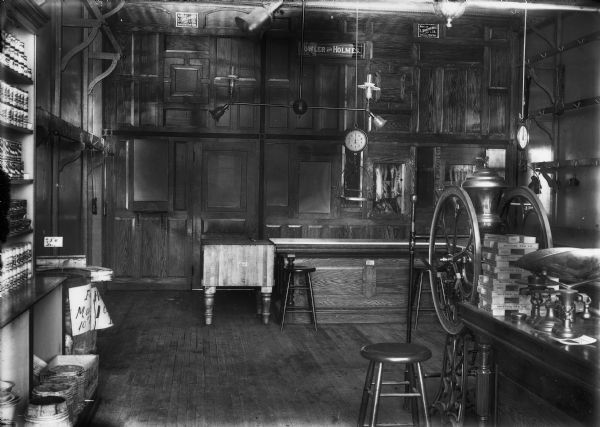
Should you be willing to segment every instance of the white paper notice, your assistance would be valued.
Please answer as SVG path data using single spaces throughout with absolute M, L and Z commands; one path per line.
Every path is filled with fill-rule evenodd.
M 93 301 L 94 313 L 92 322 L 94 326 L 93 325 L 93 329 L 104 329 L 113 326 L 113 322 L 101 297 L 100 293 L 96 287 L 92 287 L 93 297 Z
M 588 335 L 581 335 L 581 336 L 574 338 L 566 339 L 562 339 L 552 336 L 553 339 L 563 344 L 568 345 L 587 345 L 595 343 L 597 341 L 595 338 L 587 336 Z
M 112 320 L 103 301 L 97 288 L 89 284 L 84 286 L 74 287 L 69 289 L 69 294 L 72 334 L 74 336 L 93 330 L 107 328 L 113 325 Z
M 71 320 L 72 335 L 75 336 L 90 331 L 91 327 L 92 308 L 91 303 L 92 298 L 91 285 L 90 284 L 82 286 L 69 288 L 69 297 Z

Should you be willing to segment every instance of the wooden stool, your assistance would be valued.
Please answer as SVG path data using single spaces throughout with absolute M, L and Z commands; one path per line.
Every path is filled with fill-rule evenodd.
M 287 275 L 287 280 L 285 290 L 285 294 L 283 302 L 283 310 L 280 330 L 282 331 L 284 327 L 286 312 L 295 312 L 312 313 L 312 317 L 314 325 L 315 331 L 317 330 L 317 322 L 315 308 L 312 282 L 311 277 L 311 273 L 316 271 L 316 268 L 312 267 L 290 264 L 283 269 Z M 303 289 L 307 291 L 307 306 L 303 307 L 294 307 L 293 296 L 294 290 L 300 290 Z M 299 275 L 304 277 L 304 285 L 299 284 L 295 285 L 295 275 Z
M 420 398 L 426 426 L 430 426 L 424 381 L 420 362 L 428 360 L 432 355 L 430 350 L 426 347 L 418 344 L 406 343 L 390 343 L 379 343 L 363 346 L 360 351 L 361 355 L 370 361 L 367 372 L 359 414 L 358 427 L 368 426 L 375 427 L 377 423 L 377 419 L 380 397 L 411 397 Z M 409 381 L 382 381 L 383 363 L 404 364 L 409 372 Z M 381 393 L 382 385 L 403 385 L 408 386 L 408 391 L 401 393 Z M 365 423 L 370 396 L 374 396 L 371 416 L 369 425 Z M 413 411 L 413 421 L 418 418 L 418 405 L 412 405 Z M 418 390 L 415 386 L 413 365 L 416 367 Z M 372 380 L 377 367 L 376 381 Z

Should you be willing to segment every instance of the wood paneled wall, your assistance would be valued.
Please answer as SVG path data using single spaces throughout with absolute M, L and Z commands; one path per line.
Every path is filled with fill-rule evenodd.
M 233 12 L 229 9 L 212 21 L 215 11 L 207 12 L 202 29 L 168 30 L 160 19 L 141 30 L 124 18 L 115 28 L 126 56 L 104 89 L 104 115 L 107 132 L 119 140 L 144 137 L 195 141 L 192 156 L 203 155 L 212 138 L 227 137 L 240 153 L 255 153 L 243 177 L 253 183 L 246 198 L 256 206 L 217 218 L 206 209 L 207 181 L 201 177 L 208 165 L 177 160 L 171 175 L 188 178 L 200 191 L 187 190 L 187 199 L 174 197 L 178 207 L 144 219 L 131 206 L 121 205 L 124 172 L 116 170 L 113 185 L 117 193 L 114 210 L 116 242 L 126 235 L 128 240 L 116 252 L 126 249 L 127 261 L 121 260 L 123 272 L 138 268 L 134 276 L 142 274 L 139 258 L 145 240 L 159 244 L 173 239 L 192 253 L 192 270 L 200 268 L 196 246 L 206 233 L 205 225 L 223 235 L 245 233 L 254 237 L 296 237 L 401 239 L 408 236 L 410 195 L 429 182 L 424 200 L 434 200 L 434 170 L 419 179 L 417 147 L 450 147 L 469 157 L 487 147 L 507 147 L 512 132 L 513 38 L 510 21 L 460 19 L 451 30 L 441 25 L 439 39 L 418 39 L 415 26 L 426 18 L 385 15 L 368 16 L 356 23 L 353 15 L 312 14 L 307 21 L 305 41 L 353 43 L 358 32 L 359 43 L 365 43 L 365 58 L 304 57 L 300 67 L 300 22 L 297 16 L 276 17 L 272 30 L 257 38 L 247 37 L 228 24 Z M 384 128 L 371 131 L 360 169 L 364 202 L 342 198 L 342 143 L 344 131 L 356 125 L 367 128 L 365 112 L 341 111 L 338 107 L 365 108 L 364 92 L 356 86 L 365 81 L 369 72 L 381 89 L 370 102 L 371 110 L 388 121 Z M 404 164 L 407 172 L 402 210 L 383 214 L 374 209 L 374 165 L 380 163 Z M 174 262 L 176 272 L 166 272 L 167 252 L 160 249 L 149 254 L 158 277 L 190 276 Z M 312 108 L 300 117 L 289 107 L 298 97 L 302 81 L 302 96 Z M 427 230 L 432 205 L 420 207 L 418 230 Z M 208 111 L 231 101 L 232 105 L 217 122 Z M 226 76 L 232 72 L 238 76 L 232 91 Z M 136 232 L 144 224 L 149 234 Z M 229 196 L 221 191 L 224 204 Z M 431 161 L 433 170 L 439 162 Z

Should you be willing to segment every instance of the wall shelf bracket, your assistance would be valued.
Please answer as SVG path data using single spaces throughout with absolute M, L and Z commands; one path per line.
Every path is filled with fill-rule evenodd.
M 93 79 L 88 86 L 88 94 L 91 94 L 95 86 L 114 71 L 122 54 L 120 46 L 109 27 L 106 23 L 106 19 L 119 11 L 125 5 L 125 1 L 121 0 L 115 7 L 105 14 L 102 13 L 94 0 L 81 0 L 93 17 L 92 19 L 84 19 L 63 25 L 65 26 L 72 27 L 91 28 L 91 30 L 81 43 L 71 49 L 61 60 L 61 67 L 63 71 L 74 56 L 90 46 L 90 45 L 101 32 L 109 41 L 115 52 L 92 52 L 89 57 L 90 59 L 103 60 L 110 60 L 111 62 L 107 69 Z

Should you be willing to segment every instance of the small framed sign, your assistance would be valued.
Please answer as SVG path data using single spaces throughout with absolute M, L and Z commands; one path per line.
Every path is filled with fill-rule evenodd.
M 439 24 L 430 24 L 419 23 L 417 26 L 417 38 L 439 38 Z
M 187 28 L 198 28 L 198 13 L 186 12 L 176 12 L 176 27 Z
M 359 44 L 341 42 L 337 43 L 327 42 L 305 42 L 301 53 L 306 57 L 316 57 L 339 58 L 352 58 L 365 59 L 365 43 L 357 43 Z

